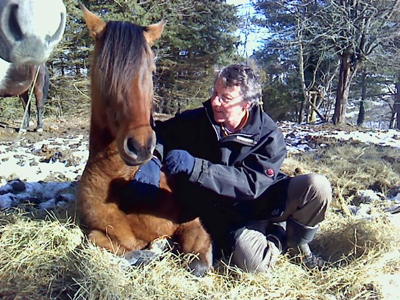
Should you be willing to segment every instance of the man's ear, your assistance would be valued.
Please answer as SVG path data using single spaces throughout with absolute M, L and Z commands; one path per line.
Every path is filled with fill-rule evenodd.
M 243 108 L 243 110 L 249 110 L 251 108 L 252 104 L 250 102 L 246 102 L 246 103 Z

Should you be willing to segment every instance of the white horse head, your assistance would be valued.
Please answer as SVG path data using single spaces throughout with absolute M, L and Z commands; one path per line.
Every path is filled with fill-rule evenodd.
M 0 0 L 0 58 L 9 62 L 19 64 L 40 64 L 46 61 L 49 57 L 56 44 L 60 41 L 64 32 L 66 19 L 66 9 L 62 0 Z

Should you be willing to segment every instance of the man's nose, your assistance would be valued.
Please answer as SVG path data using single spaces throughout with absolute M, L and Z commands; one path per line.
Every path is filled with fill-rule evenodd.
M 212 100 L 212 102 L 216 105 L 220 106 L 221 105 L 221 101 L 218 95 L 214 95 L 211 100 Z

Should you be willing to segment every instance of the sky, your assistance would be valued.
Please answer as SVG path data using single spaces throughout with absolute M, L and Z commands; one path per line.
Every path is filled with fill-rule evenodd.
M 253 50 L 254 50 L 261 44 L 259 43 L 265 36 L 265 32 L 256 33 L 254 32 L 249 32 L 248 36 L 247 37 L 247 47 L 245 48 L 240 48 L 239 51 L 243 56 L 247 57 L 252 55 Z M 248 15 L 252 16 L 255 12 L 249 0 L 226 0 L 227 4 L 240 5 L 239 12 L 239 14 L 244 15 L 250 14 Z M 239 34 L 243 43 L 246 39 L 246 38 L 245 34 L 238 32 L 238 36 Z

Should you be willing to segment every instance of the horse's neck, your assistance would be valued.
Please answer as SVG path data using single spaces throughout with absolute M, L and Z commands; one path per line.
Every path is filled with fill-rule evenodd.
M 94 125 L 92 119 L 90 128 L 89 145 L 89 159 L 93 157 L 100 157 L 111 158 L 115 156 L 119 156 L 119 155 L 115 140 L 112 136 L 110 130 L 103 128 Z
M 8 71 L 10 68 L 12 64 L 2 59 L 0 59 L 0 90 L 2 89 L 3 85 L 3 84 L 6 80 L 7 75 Z
M 103 128 L 99 128 L 99 126 L 94 126 L 92 119 L 91 124 L 89 142 L 89 156 L 88 165 L 96 168 L 100 168 L 102 172 L 110 174 L 110 177 L 116 178 L 119 177 L 125 178 L 127 180 L 131 179 L 133 175 L 137 168 L 127 166 L 120 157 L 115 140 L 112 136 L 110 130 Z
M 91 110 L 90 129 L 89 144 L 89 148 L 90 152 L 95 154 L 100 153 L 104 153 L 112 151 L 117 151 L 117 148 L 115 144 L 115 138 L 112 134 L 108 126 L 106 111 L 108 109 L 102 105 L 101 101 L 95 102 L 92 101 Z M 96 99 L 97 97 L 92 94 L 92 99 Z

